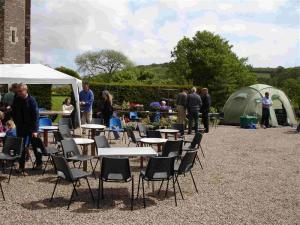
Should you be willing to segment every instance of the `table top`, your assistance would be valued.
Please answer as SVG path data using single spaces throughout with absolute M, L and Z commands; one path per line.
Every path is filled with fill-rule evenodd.
M 40 126 L 39 128 L 43 130 L 58 130 L 58 126 Z
M 179 133 L 180 131 L 176 129 L 158 129 L 156 130 L 162 133 Z
M 4 132 L 0 132 L 0 138 L 2 138 L 6 136 L 6 133 Z
M 90 129 L 105 129 L 106 127 L 106 126 L 98 124 L 85 124 L 81 125 L 81 128 Z
M 59 111 L 45 110 L 47 111 L 43 111 L 39 112 L 39 115 L 63 115 L 67 116 L 71 115 L 71 113 L 66 111 Z
M 85 138 L 73 138 L 76 144 L 79 145 L 86 145 L 94 143 L 94 140 L 93 139 Z
M 110 148 L 98 148 L 99 157 L 100 156 L 115 156 L 136 157 L 145 157 L 156 156 L 158 155 L 156 151 L 153 148 L 149 147 L 114 147 Z
M 140 141 L 144 143 L 153 144 L 160 144 L 164 143 L 168 141 L 168 139 L 160 138 L 142 138 Z

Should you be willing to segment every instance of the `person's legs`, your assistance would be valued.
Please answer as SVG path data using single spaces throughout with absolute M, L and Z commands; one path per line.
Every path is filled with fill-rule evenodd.
M 189 112 L 188 117 L 189 122 L 188 123 L 188 134 L 191 134 L 193 123 L 193 117 L 192 112 Z
M 26 153 L 27 151 L 26 150 L 30 143 L 30 136 L 29 134 L 27 135 L 22 135 L 18 137 L 22 137 L 23 139 L 23 150 L 21 156 L 19 160 L 19 168 L 20 170 L 24 170 L 25 169 Z
M 42 153 L 38 151 L 38 148 L 32 148 L 35 156 L 35 166 L 38 167 L 42 166 L 43 162 L 42 159 Z
M 184 124 L 186 115 L 185 108 L 182 106 L 177 106 L 178 115 L 177 122 L 177 123 L 181 124 Z
M 202 119 L 206 134 L 207 133 L 209 132 L 209 116 L 208 112 L 204 112 L 203 114 L 202 112 Z
M 262 108 L 262 112 L 261 125 L 264 126 L 265 126 L 265 122 L 266 118 L 265 120 L 266 115 L 265 108 Z
M 269 122 L 270 114 L 270 110 L 268 109 L 266 109 L 265 123 L 265 125 L 268 129 L 269 127 Z
M 86 112 L 82 112 L 81 120 L 81 124 L 86 124 L 87 122 Z
M 87 112 L 86 115 L 86 119 L 88 124 L 90 124 L 92 120 L 92 112 Z
M 199 113 L 198 112 L 194 112 L 193 115 L 194 120 L 195 124 L 195 133 L 198 133 L 199 131 L 199 126 L 198 128 L 199 122 Z

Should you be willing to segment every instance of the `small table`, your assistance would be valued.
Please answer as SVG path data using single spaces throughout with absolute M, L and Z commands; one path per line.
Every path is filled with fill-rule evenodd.
M 0 132 L 0 138 L 4 138 L 6 135 L 6 133 L 4 132 Z
M 161 133 L 165 133 L 165 138 L 167 139 L 168 138 L 168 134 L 174 134 L 175 141 L 177 139 L 177 135 L 180 131 L 176 129 L 157 129 L 157 131 L 159 131 Z
M 94 138 L 96 134 L 96 130 L 103 130 L 107 127 L 106 126 L 98 124 L 84 124 L 80 126 L 82 127 L 80 128 L 86 129 L 90 129 L 91 131 L 91 139 L 95 139 Z M 94 156 L 95 156 L 95 146 L 92 146 L 92 148 L 91 155 Z
M 77 145 L 79 145 L 83 146 L 83 155 L 88 155 L 88 145 L 90 145 L 94 143 L 94 140 L 93 139 L 85 138 L 73 138 L 73 139 Z M 86 171 L 87 171 L 87 161 L 84 161 L 83 164 L 83 170 Z
M 43 129 L 44 138 L 44 142 L 45 146 L 48 146 L 48 133 L 49 131 L 58 130 L 58 126 L 41 126 L 39 127 L 42 131 Z
M 140 141 L 142 146 L 144 145 L 142 144 L 157 145 L 158 151 L 159 153 L 161 150 L 161 146 L 167 142 L 168 140 L 169 139 L 157 138 L 142 138 Z
M 143 157 L 147 157 L 156 156 L 158 155 L 156 151 L 151 147 L 114 147 L 112 148 L 98 148 L 99 156 L 113 156 L 132 157 L 140 157 L 140 165 L 142 169 L 143 167 Z

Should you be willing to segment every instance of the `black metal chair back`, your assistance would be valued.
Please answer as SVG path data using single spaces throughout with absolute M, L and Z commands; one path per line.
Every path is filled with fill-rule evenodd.
M 106 137 L 107 136 L 101 135 L 97 136 L 95 136 L 94 141 L 95 139 L 96 147 L 99 148 L 109 148 L 110 146 L 110 145 Z
M 196 133 L 191 143 L 191 147 L 194 148 L 199 148 L 203 137 L 203 134 L 199 132 L 197 133 Z
M 36 137 L 31 139 L 31 143 L 33 148 L 34 149 L 38 152 L 41 152 L 43 156 L 44 155 L 48 155 L 48 153 L 42 140 L 40 139 L 42 138 Z
M 5 154 L 13 156 L 21 156 L 22 153 L 24 149 L 23 148 L 23 138 L 18 137 L 14 137 L 8 136 L 5 140 L 2 152 Z
M 62 143 L 60 142 L 64 139 L 62 135 L 59 131 L 53 131 L 54 139 L 56 143 Z
M 132 142 L 136 144 L 137 142 L 137 140 L 134 133 L 132 129 L 127 129 L 126 131 L 129 139 L 130 137 L 131 141 Z
M 61 134 L 63 138 L 68 138 L 72 137 L 71 131 L 68 125 L 59 125 L 58 128 L 59 126 L 59 131 Z
M 61 118 L 58 123 L 59 126 L 64 125 L 68 125 L 69 129 L 74 129 L 74 128 L 71 118 Z
M 147 133 L 147 138 L 162 138 L 162 137 L 160 132 L 155 130 L 147 130 L 146 135 Z
M 64 156 L 65 158 L 69 158 L 73 156 L 80 155 L 81 155 L 81 154 L 75 141 L 73 140 L 75 139 L 65 139 L 67 140 L 62 140 L 62 144 Z
M 184 156 L 182 159 L 177 172 L 179 175 L 182 174 L 184 174 L 188 172 L 193 168 L 196 156 L 197 156 L 197 152 L 196 150 L 194 151 L 188 151 Z
M 124 181 L 124 182 L 128 181 L 131 177 L 131 172 L 130 168 L 129 159 L 127 158 L 118 158 L 104 157 L 102 158 L 101 171 L 100 178 L 105 181 Z
M 68 181 L 72 182 L 74 180 L 73 177 L 72 173 L 67 161 L 64 157 L 58 156 L 52 156 L 53 161 L 55 169 L 57 173 L 58 177 L 59 177 Z
M 165 144 L 162 151 L 162 156 L 167 157 L 180 157 L 182 154 L 183 144 L 183 140 L 168 140 Z
M 174 165 L 175 157 L 151 157 L 149 160 L 145 173 L 145 177 L 149 180 L 167 180 L 171 178 L 174 174 Z
M 185 135 L 184 134 L 184 124 L 172 124 L 171 128 L 174 129 L 179 130 L 181 136 Z

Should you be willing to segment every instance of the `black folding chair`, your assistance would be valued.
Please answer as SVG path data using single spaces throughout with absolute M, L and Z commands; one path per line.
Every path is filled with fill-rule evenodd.
M 143 138 L 147 137 L 147 133 L 146 135 L 147 130 L 146 126 L 144 124 L 140 123 L 137 124 L 137 125 L 139 133 L 139 135 L 142 139 Z
M 65 159 L 66 157 L 67 161 L 69 161 L 73 162 L 74 165 L 74 167 L 76 162 L 79 162 L 78 170 L 81 166 L 83 162 L 88 161 L 89 161 L 93 172 L 94 170 L 94 168 L 92 162 L 93 156 L 83 155 L 80 152 L 77 145 L 73 139 L 65 139 L 67 140 L 62 140 L 62 145 Z
M 1 182 L 0 180 L 0 188 L 3 200 L 5 201 L 5 197 L 4 193 Z
M 128 158 L 118 158 L 102 157 L 101 171 L 99 179 L 98 199 L 97 206 L 99 209 L 100 192 L 101 190 L 101 197 L 103 200 L 104 196 L 104 188 L 103 183 L 106 182 L 111 182 L 126 183 L 131 181 L 131 210 L 133 210 L 134 187 L 134 179 L 131 173 L 130 167 L 129 160 Z
M 94 157 L 97 159 L 96 163 L 94 167 L 94 172 L 92 173 L 95 173 L 95 171 L 99 162 L 101 157 L 100 158 L 99 149 L 102 148 L 110 148 L 110 146 L 109 142 L 106 137 L 107 136 L 102 135 L 96 136 L 95 136 L 94 140 L 95 140 L 97 152 L 97 156 Z
M 19 160 L 21 157 L 23 150 L 23 139 L 18 137 L 11 137 L 9 136 L 5 138 L 5 140 L 4 145 L 1 153 L 0 154 L 0 161 L 5 162 L 10 162 L 10 170 L 9 175 L 8 182 L 9 184 L 10 180 L 13 168 L 15 168 L 16 170 L 15 162 Z M 2 165 L 3 167 L 3 171 L 4 169 L 4 165 Z
M 162 154 L 163 157 L 172 157 L 181 158 L 182 154 L 183 144 L 183 140 L 168 140 L 163 147 Z
M 31 142 L 33 150 L 39 152 L 44 156 L 48 158 L 47 159 L 45 163 L 45 167 L 44 167 L 42 175 L 44 175 L 47 168 L 48 163 L 51 162 L 51 157 L 52 155 L 56 155 L 60 152 L 54 147 L 46 147 L 41 139 L 42 138 L 36 137 L 38 138 L 32 138 Z
M 160 132 L 155 130 L 147 130 L 146 135 L 147 133 L 147 138 L 162 138 L 162 137 Z
M 76 168 L 70 168 L 67 161 L 64 157 L 58 156 L 52 156 L 52 157 L 55 167 L 57 174 L 57 179 L 50 199 L 50 203 L 53 199 L 53 198 L 57 185 L 58 184 L 60 180 L 64 180 L 72 184 L 73 188 L 71 196 L 69 200 L 68 206 L 67 210 L 70 207 L 74 194 L 78 195 L 78 193 L 76 189 L 76 186 L 80 179 L 85 179 L 87 182 L 88 188 L 93 201 L 94 203 L 94 197 L 87 177 L 91 175 L 91 173 L 86 172 Z
M 61 141 L 65 139 L 63 138 L 62 134 L 58 131 L 53 131 L 54 141 L 56 145 L 58 150 L 61 151 L 62 151 L 62 146 Z
M 200 149 L 201 149 L 202 154 L 205 159 L 205 157 L 204 152 L 202 148 L 201 143 L 203 136 L 203 134 L 199 132 L 197 133 L 196 133 L 192 141 L 188 141 L 184 140 L 184 145 L 189 144 L 191 144 L 187 147 L 185 147 L 184 146 L 183 151 L 187 152 L 190 151 L 198 150 L 197 151 Z M 197 153 L 196 158 L 200 165 L 203 170 L 203 167 L 201 163 L 200 159 L 198 155 L 198 153 Z
M 175 163 L 174 167 L 175 177 L 175 182 L 177 183 L 182 199 L 184 199 L 182 192 L 181 187 L 179 183 L 178 177 L 181 176 L 185 176 L 185 174 L 190 173 L 195 188 L 197 193 L 198 193 L 198 190 L 192 173 L 192 169 L 194 165 L 195 159 L 197 155 L 197 151 L 193 150 L 195 151 L 189 151 L 185 154 L 180 163 Z M 162 181 L 159 191 L 160 191 L 163 183 Z
M 67 125 L 69 127 L 70 131 L 72 131 L 73 133 L 74 129 L 74 128 L 71 118 L 60 118 L 59 122 L 58 123 L 59 126 L 63 125 Z
M 59 125 L 58 127 L 59 131 L 64 139 L 69 138 L 78 137 L 82 137 L 79 135 L 72 134 L 71 129 L 70 130 L 69 125 Z
M 138 199 L 139 193 L 140 183 L 142 180 L 143 198 L 144 208 L 146 207 L 146 203 L 144 187 L 144 180 L 149 181 L 162 181 L 166 180 L 167 181 L 172 180 L 173 182 L 173 188 L 174 192 L 175 204 L 177 207 L 176 190 L 175 186 L 174 165 L 175 157 L 151 157 L 149 160 L 146 170 L 142 170 L 140 173 L 138 186 L 137 197 Z M 168 190 L 168 185 L 167 188 Z
M 184 132 L 185 128 L 184 130 L 184 124 L 183 124 L 175 123 L 177 124 L 172 124 L 171 127 L 173 129 L 179 130 L 179 134 L 180 134 L 179 138 L 185 139 Z
M 141 138 L 137 138 L 135 135 L 133 130 L 131 129 L 126 129 L 127 135 L 129 139 L 128 148 L 132 142 L 133 143 L 137 146 L 139 146 Z

